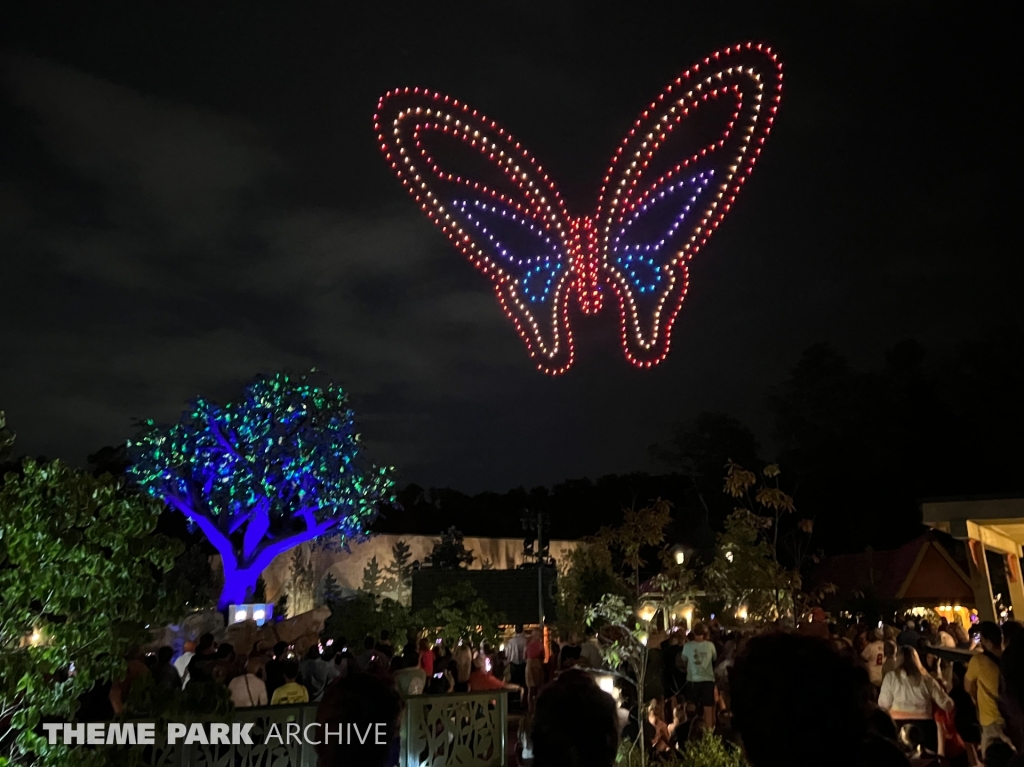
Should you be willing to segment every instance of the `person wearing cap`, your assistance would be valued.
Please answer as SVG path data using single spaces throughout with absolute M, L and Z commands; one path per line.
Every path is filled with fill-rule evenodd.
M 830 634 L 827 619 L 827 615 L 821 607 L 815 607 L 811 610 L 808 621 L 800 624 L 797 630 L 798 634 L 805 636 L 820 638 L 826 640 L 830 639 Z
M 866 645 L 860 656 L 866 668 L 871 683 L 877 689 L 881 687 L 883 678 L 883 667 L 885 659 L 884 629 L 880 627 L 875 629 L 870 636 L 871 640 Z

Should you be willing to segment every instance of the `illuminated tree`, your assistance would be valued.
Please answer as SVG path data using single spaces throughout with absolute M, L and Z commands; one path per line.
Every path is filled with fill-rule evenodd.
M 394 483 L 388 470 L 364 464 L 354 414 L 342 389 L 331 382 L 315 383 L 313 373 L 302 375 L 283 373 L 257 376 L 245 386 L 241 397 L 223 405 L 197 397 L 175 425 L 160 425 L 148 420 L 135 439 L 129 442 L 130 477 L 150 494 L 185 515 L 211 541 L 223 560 L 224 584 L 219 605 L 244 602 L 262 572 L 277 555 L 299 544 L 326 536 L 338 536 L 343 545 L 365 539 L 367 526 L 377 516 L 379 504 L 394 502 Z

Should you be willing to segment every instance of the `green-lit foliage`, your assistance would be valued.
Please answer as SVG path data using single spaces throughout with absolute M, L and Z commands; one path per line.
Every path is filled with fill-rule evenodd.
M 33 732 L 43 717 L 72 719 L 79 696 L 101 681 L 119 678 L 125 671 L 124 657 L 129 648 L 148 639 L 147 625 L 170 617 L 177 595 L 164 578 L 182 548 L 180 543 L 154 533 L 161 505 L 142 495 L 126 490 L 109 475 L 98 479 L 57 462 L 43 464 L 26 459 L 17 473 L 9 473 L 0 487 L 0 741 L 9 721 L 17 735 L 16 746 L 6 757 L 30 763 L 27 753 L 36 753 L 36 765 L 102 764 L 98 751 L 51 746 Z M 73 662 L 76 673 L 68 675 Z
M 220 604 L 245 601 L 261 572 L 278 554 L 304 542 L 327 536 L 339 536 L 344 543 L 362 540 L 381 503 L 394 502 L 394 483 L 388 470 L 364 463 L 354 413 L 342 388 L 315 373 L 295 375 L 284 372 L 257 376 L 245 386 L 242 396 L 223 405 L 198 397 L 175 425 L 160 425 L 147 420 L 137 437 L 129 443 L 130 477 L 149 493 L 184 514 L 200 528 L 221 555 L 224 566 L 224 586 Z

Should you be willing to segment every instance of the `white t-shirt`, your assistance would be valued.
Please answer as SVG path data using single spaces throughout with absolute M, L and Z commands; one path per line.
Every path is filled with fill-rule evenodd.
M 254 674 L 244 674 L 236 677 L 229 682 L 228 687 L 233 703 L 237 708 L 267 705 L 268 701 L 265 683 Z
M 883 679 L 883 667 L 885 659 L 884 654 L 884 641 L 880 640 L 876 640 L 867 644 L 861 655 L 868 673 L 871 683 L 877 687 L 881 687 Z

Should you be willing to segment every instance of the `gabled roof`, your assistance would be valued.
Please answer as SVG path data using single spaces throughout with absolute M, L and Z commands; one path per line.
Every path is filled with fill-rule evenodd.
M 974 598 L 970 580 L 963 567 L 934 533 L 928 533 L 894 550 L 834 556 L 827 559 L 815 569 L 812 578 L 818 584 L 829 582 L 836 585 L 839 595 L 871 592 L 884 601 L 910 601 L 972 605 Z

